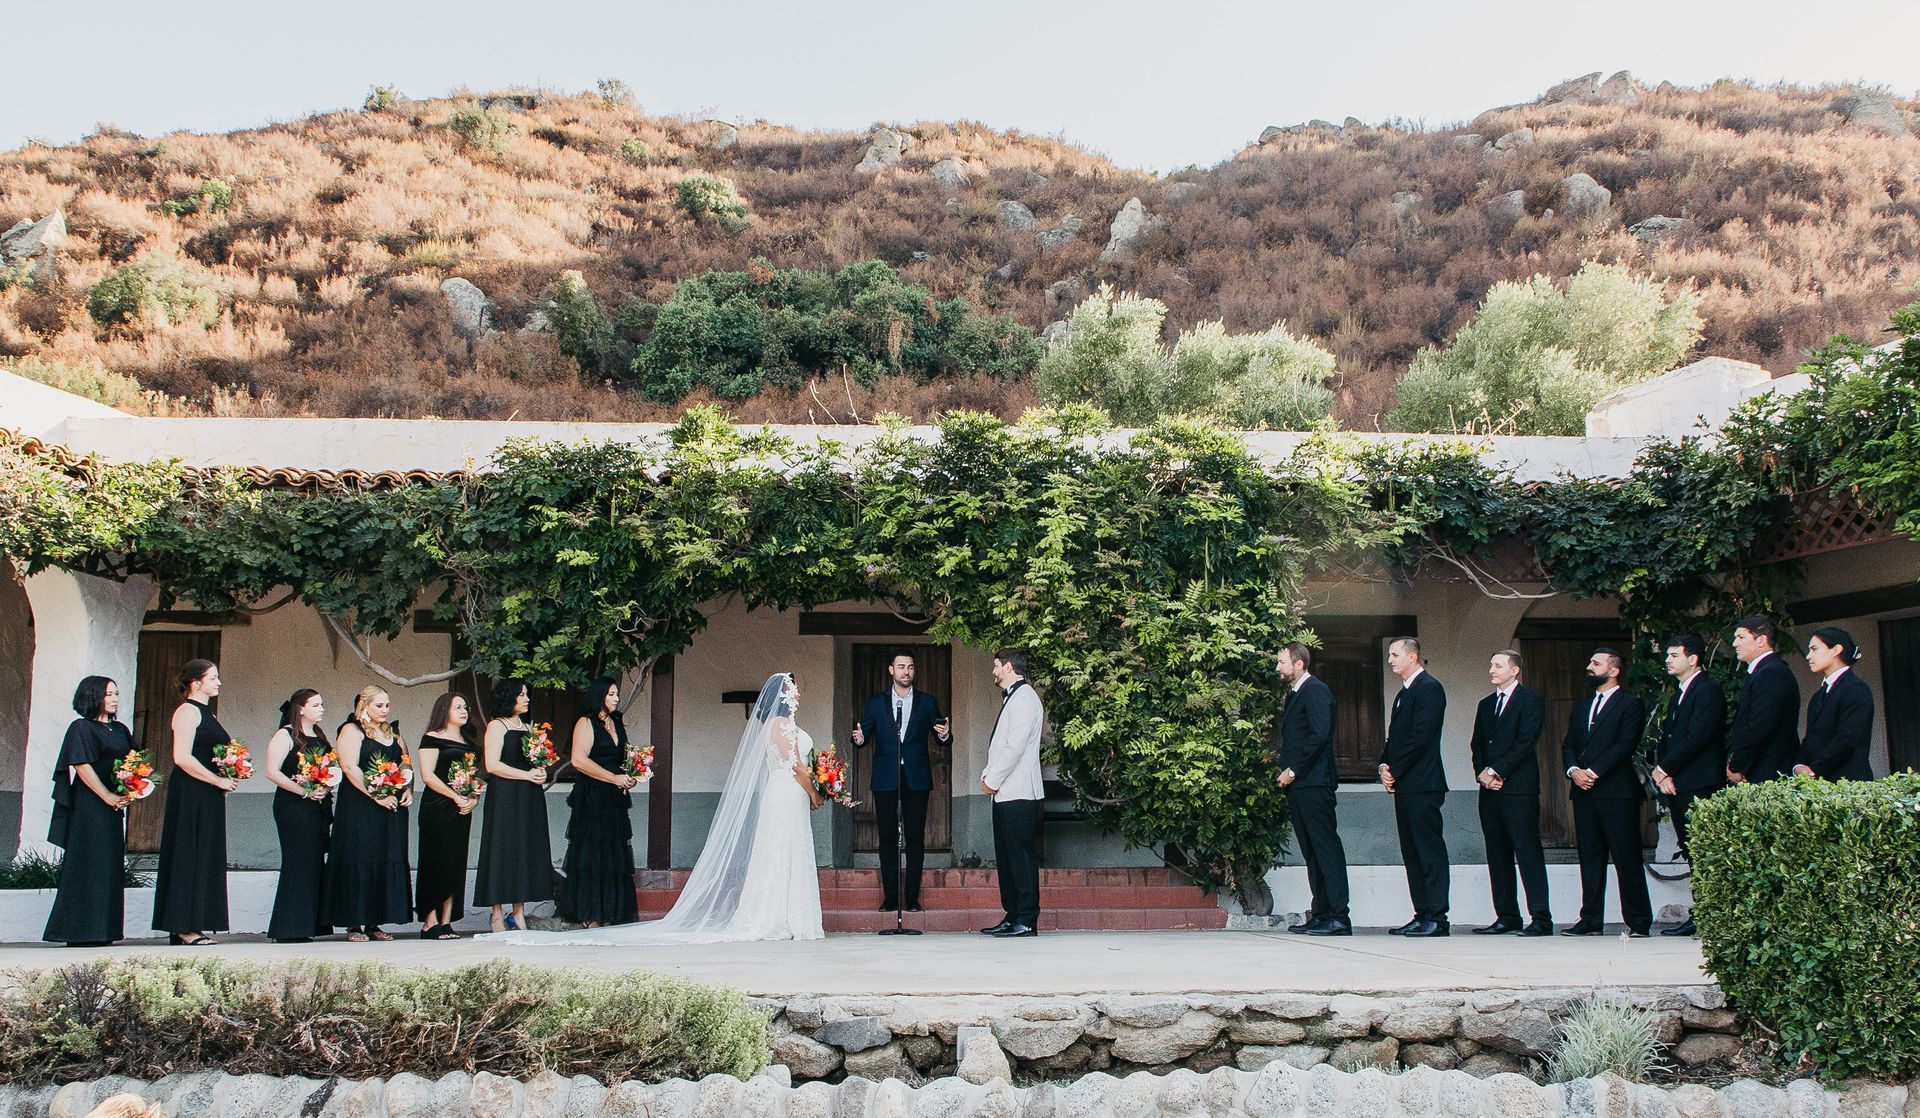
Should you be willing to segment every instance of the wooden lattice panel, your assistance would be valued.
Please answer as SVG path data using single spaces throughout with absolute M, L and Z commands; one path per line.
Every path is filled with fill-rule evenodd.
M 1863 507 L 1851 491 L 1834 491 L 1824 487 L 1795 493 L 1792 499 L 1792 529 L 1762 549 L 1756 558 L 1760 563 L 1781 562 L 1881 542 L 1892 538 L 1892 516 L 1876 514 Z

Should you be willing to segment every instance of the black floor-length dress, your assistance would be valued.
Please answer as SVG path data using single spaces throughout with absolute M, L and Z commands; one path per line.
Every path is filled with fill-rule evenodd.
M 327 882 L 325 870 L 332 816 L 331 796 L 313 801 L 276 786 L 273 799 L 273 813 L 281 849 L 281 870 L 267 933 L 273 939 L 301 939 L 330 935 L 333 928 L 326 918 L 325 899 Z M 301 754 L 317 750 L 323 753 L 330 747 L 320 734 L 296 740 L 281 767 L 282 774 L 297 780 Z
M 615 785 L 578 774 L 568 800 L 571 811 L 559 911 L 564 920 L 605 924 L 631 923 L 638 918 L 629 792 Z M 610 735 L 599 718 L 589 719 L 594 735 L 588 758 L 614 773 L 623 770 L 626 742 L 625 726 L 617 722 L 618 736 Z
M 451 921 L 458 921 L 464 914 L 471 814 L 461 814 L 456 801 L 424 786 L 418 804 L 419 830 L 415 911 L 423 920 L 432 919 L 444 902 L 452 900 Z M 421 739 L 418 747 L 438 750 L 433 774 L 443 783 L 448 783 L 452 764 L 463 759 L 472 760 L 478 773 L 478 762 L 473 746 L 461 739 L 430 735 Z M 490 791 L 499 785 L 489 784 Z
M 228 929 L 226 795 L 220 788 L 182 772 L 176 765 L 166 783 L 166 800 L 155 885 L 153 927 L 175 935 Z M 206 704 L 190 699 L 185 701 L 199 708 L 202 715 L 191 746 L 192 756 L 208 770 L 217 773 L 213 749 L 232 740 Z
M 69 727 L 56 762 L 53 795 L 55 805 L 48 840 L 64 849 L 55 899 L 42 937 L 49 942 L 80 943 L 112 942 L 123 937 L 125 814 L 107 804 L 70 769 L 89 765 L 108 789 L 114 788 L 116 766 L 134 748 L 128 728 L 121 722 L 78 719 Z
M 553 900 L 552 865 L 544 786 L 522 780 L 492 779 L 487 789 L 474 894 L 475 905 L 507 905 Z M 527 730 L 507 730 L 501 751 L 501 763 L 509 768 L 530 769 L 524 751 Z
M 386 808 L 344 779 L 337 795 L 328 867 L 327 918 L 335 924 L 351 928 L 385 924 L 405 924 L 411 920 L 410 875 L 407 860 L 408 808 Z M 376 761 L 400 761 L 404 751 L 398 740 L 383 743 L 369 736 L 362 739 L 359 763 L 362 772 Z

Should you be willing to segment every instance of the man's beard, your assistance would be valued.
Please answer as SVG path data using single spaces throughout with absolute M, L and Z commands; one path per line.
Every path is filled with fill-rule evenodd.
M 1607 682 L 1607 677 L 1603 675 L 1597 675 L 1591 672 L 1587 672 L 1584 676 L 1586 683 L 1590 690 L 1596 691 L 1602 688 Z

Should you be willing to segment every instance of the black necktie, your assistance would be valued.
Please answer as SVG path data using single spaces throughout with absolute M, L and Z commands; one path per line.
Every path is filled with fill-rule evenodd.
M 1503 713 L 1505 703 L 1507 699 L 1507 692 L 1497 692 L 1496 700 L 1495 715 L 1497 721 Z
M 1596 723 L 1606 698 L 1604 695 L 1596 695 L 1590 713 L 1588 724 L 1588 730 L 1591 731 Z

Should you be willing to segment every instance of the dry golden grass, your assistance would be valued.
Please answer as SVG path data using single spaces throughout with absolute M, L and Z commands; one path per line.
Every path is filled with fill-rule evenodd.
M 1702 290 L 1706 350 L 1785 370 L 1835 331 L 1875 336 L 1890 309 L 1911 299 L 1920 240 L 1920 138 L 1892 139 L 1851 127 L 1825 108 L 1836 91 L 1720 85 L 1648 95 L 1634 108 L 1527 105 L 1489 111 L 1465 129 L 1429 133 L 1370 128 L 1346 139 L 1290 139 L 1181 176 L 1185 192 L 1067 144 L 969 123 L 918 123 L 906 162 L 871 178 L 854 175 L 862 134 L 805 132 L 762 121 L 739 126 L 736 146 L 716 152 L 704 121 L 655 117 L 593 95 L 539 94 L 530 110 L 495 105 L 515 126 L 499 154 L 468 148 L 446 123 L 468 96 L 403 103 L 392 112 L 339 112 L 227 135 L 95 136 L 73 146 L 0 152 L 0 227 L 64 206 L 72 233 L 53 284 L 0 291 L 0 355 L 100 361 L 153 391 L 151 407 L 169 413 L 668 418 L 676 411 L 587 383 L 549 337 L 517 334 L 563 270 L 578 269 L 610 311 L 633 299 L 663 300 L 680 278 L 765 257 L 776 266 L 830 268 L 879 257 L 914 281 L 1039 328 L 1052 318 L 1043 293 L 1054 280 L 1110 281 L 1166 301 L 1169 330 L 1216 317 L 1243 331 L 1282 321 L 1331 347 L 1340 360 L 1339 416 L 1370 428 L 1413 352 L 1457 330 L 1490 284 L 1539 272 L 1569 276 L 1584 259 L 1623 260 Z M 87 289 L 118 265 L 146 253 L 179 254 L 205 269 L 223 289 L 223 320 L 213 328 L 96 327 L 84 310 Z M 831 383 L 730 406 L 743 419 L 842 421 L 887 410 L 923 419 L 957 405 L 1013 414 L 1033 400 L 1031 386 L 969 381 L 923 386 L 902 380 L 868 392 Z M 738 236 L 681 218 L 671 204 L 678 181 L 695 172 L 730 177 L 753 208 L 753 227 Z M 500 336 L 474 344 L 454 334 L 437 289 L 449 275 L 470 279 L 493 297 Z M 1125 266 L 1099 263 L 1108 220 L 1133 195 L 1171 221 Z M 1581 222 L 1551 216 L 1562 176 L 1583 170 L 1614 191 L 1611 215 Z M 1047 229 L 1071 212 L 1088 222 L 1077 241 L 1048 250 L 997 223 L 999 201 L 1021 200 Z M 233 184 L 232 208 L 172 217 L 160 205 L 214 178 Z M 1453 141 L 1461 130 L 1492 137 L 1525 124 L 1536 144 L 1502 156 Z M 1649 248 L 1625 230 L 1655 214 L 1690 218 L 1692 229 Z M 953 202 L 925 171 L 947 155 L 963 159 L 974 180 Z M 1487 203 L 1509 190 L 1525 191 L 1527 214 L 1516 222 L 1492 214 Z M 1389 206 L 1396 190 L 1422 195 L 1409 222 Z M 650 148 L 644 166 L 621 154 L 628 138 Z

